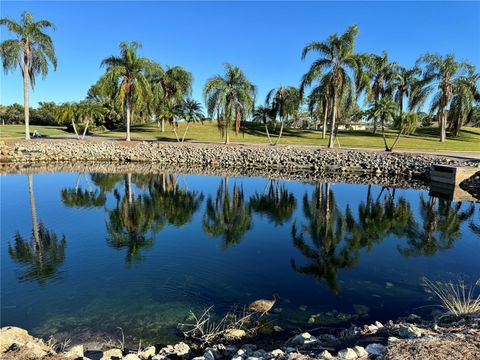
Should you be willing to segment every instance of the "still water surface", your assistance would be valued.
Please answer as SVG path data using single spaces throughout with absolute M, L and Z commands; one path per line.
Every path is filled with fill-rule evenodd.
M 97 339 L 118 333 L 118 326 L 132 339 L 161 343 L 177 341 L 176 325 L 185 318 L 189 310 L 198 311 L 212 304 L 219 315 L 235 304 L 242 305 L 276 292 L 283 298 L 269 317 L 284 329 L 361 324 L 376 320 L 384 321 L 414 312 L 429 315 L 434 300 L 422 285 L 423 276 L 435 281 L 462 280 L 473 282 L 480 276 L 480 205 L 471 203 L 457 203 L 430 197 L 426 191 L 396 189 L 365 185 L 290 182 L 257 178 L 224 178 L 212 176 L 168 174 L 127 174 L 51 173 L 28 175 L 5 175 L 1 177 L 1 325 L 18 325 L 39 336 L 66 334 Z

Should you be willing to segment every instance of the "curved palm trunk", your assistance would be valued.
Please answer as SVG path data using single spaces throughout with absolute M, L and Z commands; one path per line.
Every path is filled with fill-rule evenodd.
M 82 140 L 84 139 L 87 132 L 88 127 L 89 123 L 89 121 L 88 119 L 84 129 L 82 136 Z
M 72 117 L 72 120 L 71 120 L 75 135 L 76 135 L 77 140 L 79 140 L 80 139 L 75 123 Z
M 29 69 L 28 71 L 29 64 L 28 55 L 28 51 L 27 51 L 24 57 L 23 81 L 24 83 L 24 107 L 25 129 L 25 139 L 29 140 L 30 138 L 29 123 L 29 96 L 28 89 Z
M 176 137 L 178 143 L 179 141 L 180 143 L 180 140 L 178 134 L 176 130 L 176 127 L 174 123 L 173 126 L 173 131 Z
M 384 120 L 382 117 L 381 121 L 381 125 L 382 135 L 384 141 L 385 151 L 389 151 L 391 150 L 388 146 L 387 139 L 386 141 L 385 128 Z
M 186 134 L 188 131 L 189 127 L 189 123 L 188 121 L 184 132 L 182 138 L 181 142 L 184 142 Z
M 265 123 L 265 128 L 266 132 L 270 145 L 272 145 L 273 144 L 270 136 L 267 123 Z
M 331 117 L 330 131 L 328 144 L 328 148 L 333 148 L 334 142 L 335 124 L 337 108 L 337 90 L 335 85 L 334 89 L 332 118 Z
M 397 135 L 397 136 L 392 146 L 390 147 L 389 151 L 393 151 L 393 150 L 400 138 L 403 133 L 403 128 L 402 128 Z
M 282 118 L 281 124 L 280 131 L 277 139 L 275 143 L 273 144 L 276 145 L 278 144 L 283 132 L 284 124 L 285 121 Z

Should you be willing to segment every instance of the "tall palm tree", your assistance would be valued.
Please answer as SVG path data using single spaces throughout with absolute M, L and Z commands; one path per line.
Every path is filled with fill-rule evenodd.
M 399 65 L 396 65 L 395 70 L 392 81 L 394 89 L 394 100 L 398 103 L 399 107 L 399 115 L 398 119 L 400 122 L 403 117 L 404 105 L 405 97 L 409 102 L 408 110 L 412 110 L 410 101 L 410 97 L 415 87 L 419 80 L 418 77 L 421 73 L 421 69 L 415 65 L 413 68 L 409 69 Z
M 273 145 L 277 145 L 282 135 L 285 122 L 289 120 L 289 116 L 294 116 L 298 110 L 300 106 L 302 99 L 300 91 L 296 88 L 292 86 L 285 87 L 281 85 L 278 89 L 274 89 L 270 90 L 266 97 L 265 103 L 269 105 L 272 110 L 273 114 L 273 121 L 278 116 L 280 120 L 280 130 L 277 139 Z
M 369 83 L 369 87 L 362 86 L 363 90 L 366 90 L 367 99 L 371 101 L 376 105 L 380 100 L 387 96 L 391 96 L 394 90 L 394 85 L 393 80 L 395 79 L 397 63 L 388 62 L 388 54 L 385 50 L 381 55 L 373 54 L 365 55 L 367 54 L 362 55 L 363 64 L 367 69 L 365 73 L 366 78 Z M 378 118 L 373 117 L 373 134 L 376 133 Z
M 369 118 L 374 119 L 380 119 L 381 123 L 382 135 L 384 141 L 385 151 L 392 151 L 398 141 L 400 136 L 403 131 L 404 130 L 400 129 L 396 139 L 392 147 L 389 147 L 386 139 L 385 128 L 386 123 L 394 120 L 397 115 L 398 111 L 398 106 L 391 97 L 385 97 L 380 100 L 373 103 L 371 108 L 367 112 Z
M 328 147 L 333 148 L 335 128 L 335 123 L 339 99 L 346 93 L 348 88 L 352 88 L 352 82 L 348 70 L 352 70 L 358 78 L 361 73 L 361 58 L 354 53 L 354 47 L 355 39 L 358 34 L 358 27 L 355 25 L 349 27 L 345 33 L 340 36 L 336 34 L 332 35 L 324 42 L 315 41 L 307 45 L 302 52 L 302 59 L 305 59 L 308 54 L 313 51 L 318 52 L 321 57 L 314 61 L 307 73 L 303 76 L 301 84 L 301 90 L 310 85 L 315 81 L 321 80 L 324 76 L 328 76 L 328 81 L 332 89 L 331 98 L 332 111 L 330 125 L 330 131 Z
M 151 93 L 150 85 L 147 79 L 147 70 L 151 67 L 151 63 L 149 59 L 137 55 L 137 51 L 142 45 L 138 42 L 121 42 L 119 46 L 120 50 L 120 56 L 111 56 L 105 59 L 101 62 L 101 66 L 107 66 L 105 77 L 114 84 L 117 91 L 117 95 L 123 106 L 125 113 L 126 133 L 126 141 L 130 141 L 130 132 L 131 114 L 136 102 L 149 97 Z
M 229 129 L 233 120 L 235 124 L 235 129 L 238 134 L 241 123 L 253 109 L 254 105 L 255 91 L 255 87 L 248 79 L 240 68 L 227 63 L 225 66 L 225 75 L 217 75 L 207 80 L 204 89 L 204 95 L 208 113 L 212 117 L 216 117 L 220 128 L 225 131 L 225 144 L 229 144 Z
M 244 235 L 251 227 L 251 209 L 249 205 L 245 203 L 243 189 L 234 184 L 232 196 L 228 187 L 228 177 L 219 184 L 215 201 L 211 198 L 208 199 L 206 209 L 203 220 L 203 228 L 206 233 L 212 236 L 221 236 L 223 239 L 223 248 L 227 248 L 240 242 Z
M 28 12 L 22 13 L 20 22 L 5 18 L 0 19 L 0 25 L 5 25 L 9 31 L 15 34 L 16 38 L 3 41 L 0 45 L 0 55 L 5 72 L 14 71 L 18 66 L 23 76 L 24 104 L 25 130 L 25 138 L 30 140 L 29 123 L 29 96 L 28 89 L 29 85 L 34 89 L 37 74 L 41 74 L 44 79 L 48 73 L 50 62 L 56 71 L 57 65 L 57 59 L 55 53 L 53 42 L 50 36 L 43 32 L 47 28 L 55 29 L 54 24 L 46 20 L 42 20 L 35 22 L 32 14 Z
M 260 123 L 264 125 L 267 136 L 268 139 L 270 144 L 273 144 L 270 135 L 268 128 L 268 125 L 273 121 L 273 117 L 275 116 L 272 110 L 269 106 L 258 106 L 253 112 L 252 121 L 256 123 Z
M 437 119 L 439 123 L 440 133 L 440 142 L 446 142 L 446 130 L 447 112 L 451 102 L 454 92 L 455 83 L 460 80 L 465 78 L 465 76 L 473 76 L 474 68 L 471 64 L 464 62 L 457 62 L 453 54 L 449 54 L 445 56 L 427 53 L 417 60 L 417 65 L 424 64 L 423 78 L 417 85 L 412 97 L 412 106 L 418 107 L 425 103 L 429 96 L 433 95 L 430 107 L 431 112 L 437 111 Z

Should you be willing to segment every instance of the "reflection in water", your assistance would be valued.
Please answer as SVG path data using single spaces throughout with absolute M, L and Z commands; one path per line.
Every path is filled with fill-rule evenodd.
M 15 245 L 8 244 L 8 253 L 12 260 L 28 267 L 19 275 L 19 280 L 36 281 L 43 285 L 47 283 L 49 278 L 53 277 L 57 273 L 58 267 L 63 264 L 65 257 L 66 239 L 64 235 L 59 239 L 55 232 L 46 228 L 41 220 L 39 226 L 38 224 L 33 185 L 32 175 L 28 175 L 30 205 L 31 209 L 32 225 L 32 236 L 28 239 L 23 238 L 18 231 L 15 233 Z
M 428 202 L 423 195 L 420 198 L 420 208 L 421 220 L 423 224 L 421 227 L 415 222 L 409 232 L 408 247 L 399 247 L 399 252 L 403 255 L 408 257 L 415 256 L 432 256 L 437 252 L 452 248 L 454 243 L 461 238 L 461 234 L 460 225 L 473 216 L 475 208 L 473 204 L 469 205 L 466 210 L 462 210 L 462 202 L 454 204 L 450 201 L 433 197 L 429 197 Z M 470 225 L 474 224 L 471 221 Z
M 277 180 L 269 180 L 266 190 L 262 195 L 257 193 L 252 197 L 250 199 L 250 205 L 255 212 L 265 214 L 270 221 L 276 225 L 282 225 L 291 218 L 296 208 L 296 200 L 294 194 L 288 191 L 285 185 L 281 185 Z
M 339 269 L 350 267 L 354 266 L 358 260 L 358 248 L 357 239 L 347 235 L 347 231 L 351 230 L 354 221 L 348 205 L 344 213 L 337 206 L 334 194 L 329 184 L 318 184 L 309 200 L 306 193 L 303 199 L 303 211 L 308 223 L 302 226 L 298 233 L 295 222 L 292 227 L 293 244 L 311 262 L 306 265 L 298 265 L 296 260 L 292 257 L 291 264 L 293 269 L 300 273 L 311 275 L 319 279 L 325 280 L 328 286 L 334 293 L 338 293 L 340 289 L 337 277 L 337 273 Z M 310 244 L 304 239 L 304 233 L 309 234 Z
M 114 190 L 114 195 L 116 199 L 116 205 L 114 209 L 108 210 L 109 220 L 106 224 L 108 239 L 108 244 L 115 248 L 127 248 L 126 261 L 128 264 L 142 259 L 141 250 L 153 246 L 155 235 L 164 227 L 166 222 L 164 216 L 156 211 L 153 199 L 147 195 L 143 194 L 135 196 L 132 186 L 132 175 L 127 173 L 124 177 L 124 194 L 122 197 L 117 190 Z
M 247 231 L 250 230 L 252 224 L 251 215 L 251 208 L 245 203 L 243 189 L 234 184 L 232 197 L 230 194 L 228 186 L 228 178 L 225 178 L 219 185 L 217 192 L 215 202 L 210 196 L 207 201 L 206 211 L 203 220 L 203 228 L 206 233 L 212 236 L 221 236 L 223 240 L 223 248 L 225 249 L 240 242 Z
M 106 202 L 106 195 L 104 191 L 93 190 L 85 174 L 78 174 L 77 180 L 74 188 L 65 188 L 61 190 L 61 197 L 63 204 L 69 207 L 85 208 L 94 207 L 103 207 Z M 81 176 L 83 177 L 87 186 L 87 190 L 82 190 L 79 186 Z
M 119 326 L 133 336 L 155 342 L 179 341 L 174 337 L 175 327 L 189 310 L 263 297 L 265 289 L 272 287 L 287 298 L 277 319 L 283 328 L 304 327 L 312 315 L 340 310 L 349 312 L 353 304 L 370 308 L 370 320 L 383 320 L 400 315 L 428 302 L 428 295 L 418 283 L 418 272 L 440 280 L 461 274 L 475 277 L 480 269 L 475 255 L 479 250 L 480 228 L 480 207 L 426 197 L 424 192 L 359 185 L 306 184 L 262 179 L 222 179 L 166 174 L 83 174 L 75 175 L 41 175 L 51 181 L 51 186 L 44 187 L 39 208 L 48 205 L 51 211 L 38 222 L 32 180 L 29 175 L 31 216 L 13 211 L 18 193 L 11 191 L 2 192 L 2 237 L 11 238 L 10 242 L 2 242 L 2 285 L 9 292 L 2 292 L 2 301 L 12 308 L 2 314 L 4 324 L 17 324 L 43 335 L 70 331 L 74 329 L 108 332 Z M 69 220 L 67 230 L 69 248 L 57 228 L 49 228 L 50 220 L 67 207 L 71 208 L 61 218 Z M 325 296 L 321 302 L 307 294 L 323 292 L 325 286 L 333 293 L 343 292 L 339 297 Z M 220 238 L 224 249 L 237 245 L 230 251 L 218 251 L 208 236 L 198 236 L 199 232 Z M 18 186 L 17 177 L 6 176 L 2 181 L 9 190 Z M 24 284 L 25 279 L 47 285 L 41 288 Z M 324 324 L 338 323 L 325 314 Z M 47 281 L 58 276 L 61 270 L 63 275 L 59 281 Z M 68 183 L 59 186 L 58 180 L 67 178 Z M 244 289 L 251 293 L 243 297 L 238 294 Z M 395 287 L 385 288 L 386 281 L 394 283 Z M 465 239 L 461 246 L 454 246 L 459 239 Z M 248 233 L 249 242 L 241 243 Z M 148 255 L 150 261 L 139 262 Z M 447 250 L 439 258 L 438 251 Z M 300 304 L 308 309 L 300 312 Z M 419 256 L 414 262 L 410 256 Z

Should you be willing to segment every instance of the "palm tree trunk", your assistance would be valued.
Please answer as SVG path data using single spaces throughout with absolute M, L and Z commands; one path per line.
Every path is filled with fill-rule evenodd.
M 277 145 L 278 144 L 283 132 L 284 124 L 285 120 L 284 122 L 284 119 L 282 119 L 281 124 L 280 131 L 277 139 L 274 145 Z
M 89 120 L 87 120 L 82 136 L 82 140 L 84 139 L 87 132 L 88 127 L 89 123 Z
M 225 132 L 226 130 L 225 137 L 225 143 L 227 146 L 230 142 L 229 131 L 230 126 L 229 122 L 226 122 L 226 127 Z
M 161 124 L 161 132 L 164 132 L 165 130 L 165 121 L 164 117 L 162 117 Z
M 77 140 L 81 139 L 80 138 L 78 132 L 76 128 L 75 122 L 74 121 L 72 117 L 72 120 L 71 120 L 75 135 L 76 135 Z
M 337 91 L 336 86 L 334 86 L 333 103 L 333 108 L 331 122 L 330 127 L 330 131 L 328 144 L 328 148 L 333 148 L 334 142 L 335 124 L 335 120 L 337 109 Z
M 30 203 L 31 211 L 33 235 L 36 246 L 40 255 L 40 260 L 42 260 L 42 257 L 43 251 L 39 236 L 39 232 L 37 218 L 36 208 L 33 187 L 33 182 L 32 175 L 30 174 L 28 175 Z
M 446 109 L 442 108 L 440 116 L 440 140 L 441 142 L 445 142 L 446 140 L 446 121 L 445 110 Z
M 130 102 L 128 98 L 126 100 L 126 133 L 127 131 L 126 137 L 126 141 L 130 141 L 131 140 L 130 137 Z
M 174 123 L 173 127 L 173 131 L 176 136 L 177 142 L 181 142 L 180 141 L 178 134 L 176 130 L 176 127 Z
M 325 108 L 325 112 L 323 121 L 322 130 L 322 139 L 325 139 L 326 137 L 327 117 L 328 119 L 328 99 L 326 102 Z
M 130 210 L 133 204 L 133 196 L 134 198 L 132 187 L 132 175 L 133 174 L 129 173 L 125 175 L 125 196 L 126 194 L 129 210 Z
M 24 85 L 24 107 L 25 129 L 25 139 L 29 140 L 30 138 L 29 121 L 29 96 L 28 89 L 29 69 L 28 71 L 29 64 L 28 57 L 28 53 L 26 53 L 24 59 L 23 79 Z
M 182 137 L 182 141 L 180 142 L 184 142 L 186 134 L 189 128 L 189 123 L 188 121 L 184 132 L 184 133 Z
M 270 145 L 272 145 L 272 141 L 270 136 L 267 123 L 265 123 L 265 128 L 266 132 Z
M 384 141 L 385 151 L 390 151 L 390 150 L 387 143 L 385 132 L 385 127 L 384 120 L 382 117 L 381 121 L 381 125 L 382 135 Z
M 403 131 L 403 127 L 399 132 L 392 146 L 390 147 L 390 151 L 393 151 L 394 148 L 399 140 L 399 139 L 403 133 L 404 129 Z

